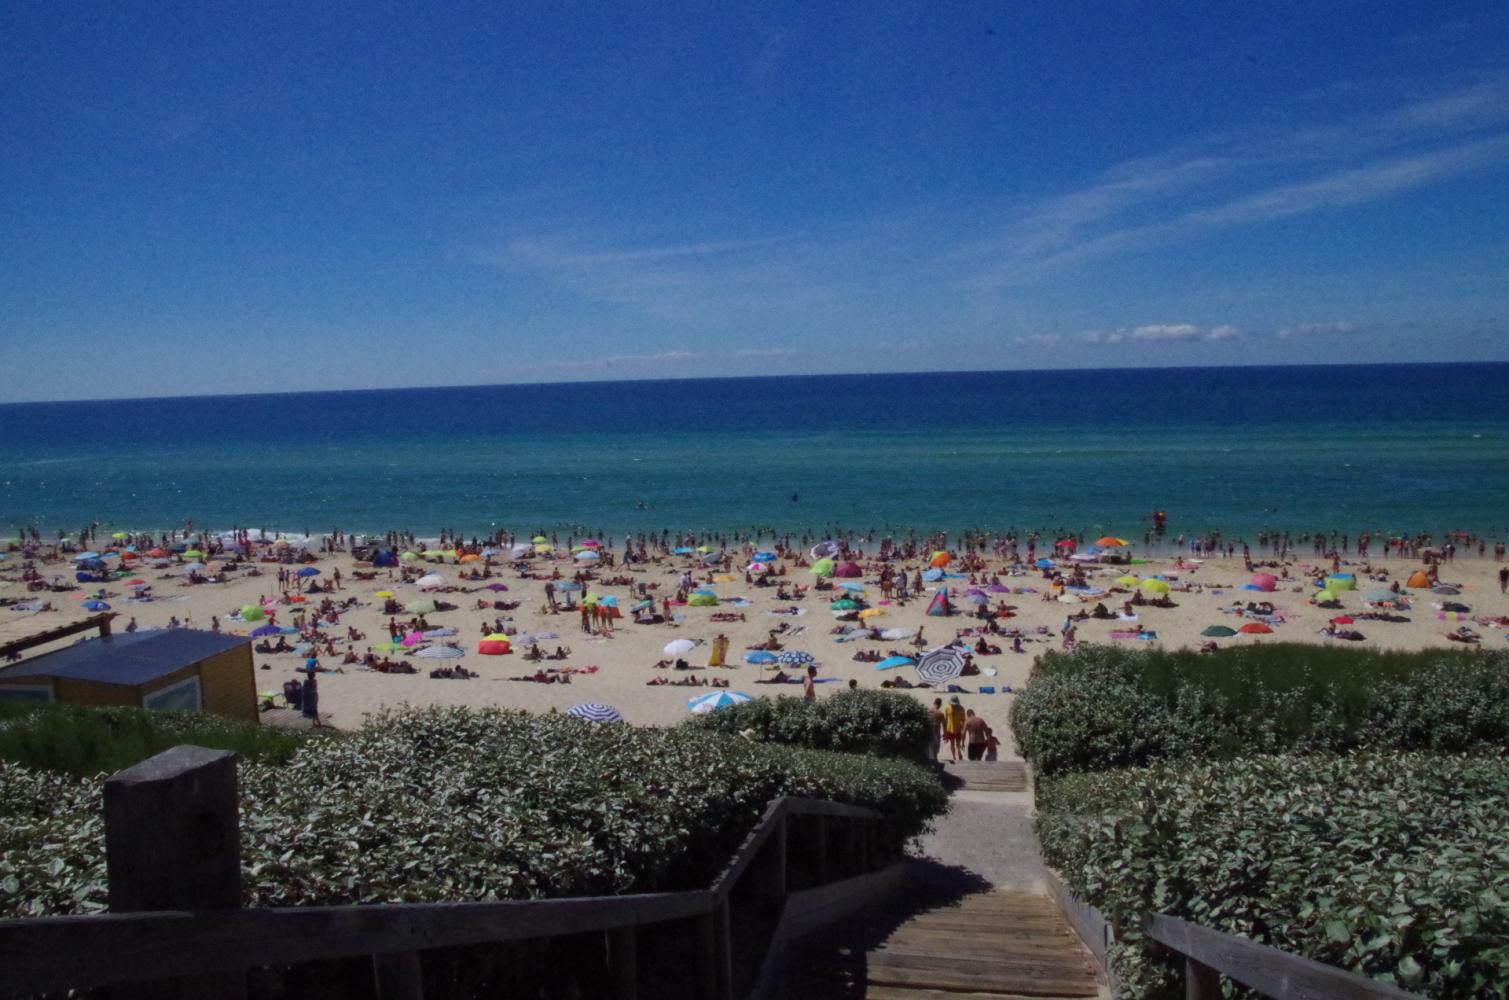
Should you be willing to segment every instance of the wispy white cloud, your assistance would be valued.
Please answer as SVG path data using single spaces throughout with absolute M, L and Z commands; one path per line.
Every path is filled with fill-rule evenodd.
M 1012 337 L 1015 344 L 1028 347 L 1051 347 L 1069 344 L 1114 345 L 1130 342 L 1215 342 L 1234 339 L 1242 334 L 1236 326 L 1227 324 L 1208 326 L 1185 323 L 1171 324 L 1152 324 L 1137 326 L 1087 330 L 1071 334 L 1049 333 L 1030 333 Z
M 1352 334 L 1358 332 L 1361 328 L 1358 324 L 1350 322 L 1304 323 L 1281 327 L 1273 332 L 1278 339 L 1321 337 Z
M 1466 173 L 1509 163 L 1509 80 L 1495 79 L 1407 102 L 1337 124 L 1283 128 L 1263 127 L 1206 137 L 1121 164 L 1081 188 L 1023 205 L 997 238 L 970 247 L 960 255 L 981 262 L 964 284 L 978 291 L 991 291 L 1022 284 L 1098 259 L 1145 250 L 1212 231 L 1256 224 L 1374 201 Z

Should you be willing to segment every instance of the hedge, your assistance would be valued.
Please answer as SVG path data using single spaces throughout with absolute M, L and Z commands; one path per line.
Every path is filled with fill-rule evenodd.
M 914 698 L 885 691 L 846 690 L 810 703 L 796 697 L 761 698 L 688 719 L 686 727 L 728 734 L 752 731 L 758 741 L 877 756 L 929 760 L 930 724 L 925 706 Z
M 1216 654 L 1087 646 L 1067 655 L 1046 655 L 1012 706 L 1011 720 L 1020 752 L 1043 774 L 1141 765 L 1164 758 L 1221 757 L 1265 753 L 1399 749 L 1452 751 L 1509 747 L 1509 653 L 1392 653 L 1291 644 L 1223 650 Z
M 946 794 L 931 771 L 911 763 L 761 744 L 692 729 L 647 729 L 488 710 L 433 708 L 383 712 L 345 739 L 308 741 L 285 765 L 244 764 L 240 767 L 244 901 L 248 906 L 527 898 L 700 888 L 711 880 L 772 800 L 782 795 L 813 796 L 876 808 L 885 815 L 883 843 L 897 851 L 946 808 Z M 0 762 L 0 916 L 99 911 L 106 899 L 100 776 L 81 780 Z
M 1258 757 L 1227 761 L 1175 761 L 1144 769 L 1067 775 L 1038 785 L 1039 830 L 1045 859 L 1062 872 L 1068 884 L 1115 922 L 1122 945 L 1114 961 L 1131 997 L 1172 995 L 1173 976 L 1139 936 L 1141 914 L 1157 911 L 1269 944 L 1438 998 L 1502 996 L 1509 992 L 1509 761 L 1496 754 L 1465 755 L 1388 753 Z

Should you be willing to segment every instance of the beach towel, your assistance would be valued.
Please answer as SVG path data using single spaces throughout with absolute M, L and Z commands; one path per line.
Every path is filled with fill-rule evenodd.
M 1110 632 L 1110 638 L 1114 640 L 1131 640 L 1137 638 L 1141 634 L 1137 631 L 1118 630 Z

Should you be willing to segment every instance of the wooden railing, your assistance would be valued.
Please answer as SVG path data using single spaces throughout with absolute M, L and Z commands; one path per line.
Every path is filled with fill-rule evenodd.
M 1148 915 L 1143 931 L 1153 940 L 1184 959 L 1186 1000 L 1217 1000 L 1222 997 L 1221 975 L 1275 1000 L 1421 1000 L 1417 995 L 1381 982 L 1243 938 L 1161 914 Z
M 616 998 L 634 998 L 639 989 L 637 927 L 686 920 L 695 925 L 694 995 L 711 1000 L 728 1000 L 735 995 L 730 905 L 735 890 L 759 861 L 758 897 L 779 908 L 788 899 L 793 820 L 812 825 L 802 839 L 810 885 L 834 884 L 829 868 L 830 824 L 843 824 L 843 864 L 833 866 L 845 882 L 861 882 L 887 858 L 876 835 L 877 811 L 833 802 L 793 798 L 775 800 L 708 889 L 681 892 L 501 902 L 240 908 L 239 824 L 234 756 L 230 752 L 179 746 L 114 776 L 105 783 L 105 810 L 110 908 L 109 914 L 0 920 L 0 995 L 13 996 L 132 983 L 153 983 L 151 992 L 220 997 L 245 996 L 247 970 L 370 956 L 377 996 L 407 1000 L 424 995 L 420 956 L 426 950 L 602 933 L 603 960 Z

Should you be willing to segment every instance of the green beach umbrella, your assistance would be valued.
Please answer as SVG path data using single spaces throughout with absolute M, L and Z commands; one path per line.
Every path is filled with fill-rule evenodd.
M 265 614 L 261 606 L 256 604 L 243 605 L 240 611 L 241 616 L 244 621 L 257 621 L 265 618 Z
M 1334 602 L 1338 600 L 1337 594 L 1332 589 L 1322 589 L 1315 594 L 1313 599 L 1318 603 Z
M 832 577 L 835 568 L 835 564 L 833 559 L 825 557 L 814 562 L 810 569 L 811 574 L 820 577 Z
M 401 561 L 410 563 L 418 560 L 419 558 L 418 554 L 412 551 L 405 551 L 400 556 Z
M 1356 590 L 1356 580 L 1354 576 L 1346 575 L 1336 575 L 1325 578 L 1325 588 L 1332 591 Z
M 541 535 L 537 535 L 532 538 L 531 541 L 536 544 L 540 544 L 548 542 L 548 540 L 545 536 Z
M 119 531 L 112 533 L 111 538 L 118 540 L 123 540 L 128 537 L 127 533 L 122 531 Z
M 860 605 L 856 602 L 848 599 L 841 599 L 830 604 L 830 609 L 836 611 L 851 611 L 859 609 Z
M 1236 630 L 1223 625 L 1213 625 L 1202 630 L 1201 635 L 1206 637 L 1219 638 L 1231 637 L 1238 634 Z
M 688 604 L 692 606 L 715 606 L 719 603 L 716 595 L 705 593 L 693 593 L 688 600 Z
M 405 612 L 411 614 L 427 614 L 436 612 L 436 605 L 434 601 L 425 599 L 404 604 Z
M 1140 584 L 1138 578 L 1129 574 L 1117 578 L 1116 583 L 1124 587 L 1136 587 Z
M 184 557 L 192 559 L 202 558 L 205 554 L 202 550 L 194 549 L 188 549 L 183 552 Z

